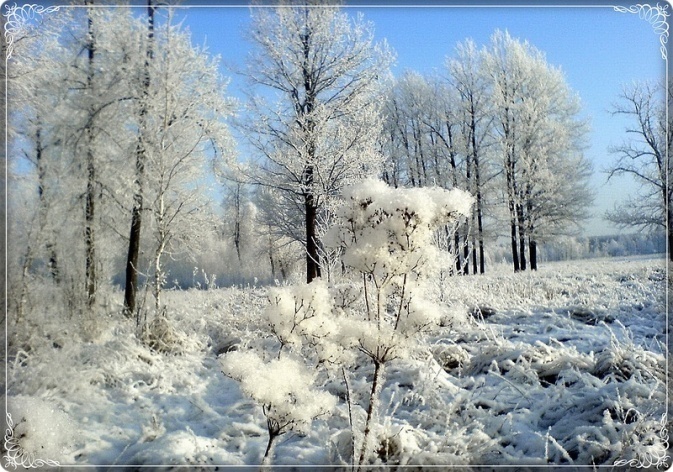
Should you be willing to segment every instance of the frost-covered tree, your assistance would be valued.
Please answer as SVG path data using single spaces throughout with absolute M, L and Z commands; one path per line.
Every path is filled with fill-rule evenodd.
M 144 175 L 143 190 L 144 205 L 151 219 L 148 223 L 152 238 L 152 260 L 153 288 L 156 312 L 161 312 L 162 308 L 160 296 L 165 277 L 162 260 L 168 254 L 175 258 L 194 250 L 207 228 L 214 228 L 213 212 L 209 208 L 208 190 L 211 158 L 228 159 L 233 154 L 230 135 L 225 121 L 232 113 L 232 103 L 223 96 L 226 85 L 218 72 L 218 63 L 202 49 L 192 46 L 189 34 L 170 22 L 171 12 L 165 24 L 155 30 L 153 60 L 149 89 L 142 104 L 142 119 L 138 124 L 142 138 Z
M 147 105 L 151 83 L 151 65 L 154 59 L 154 24 L 155 8 L 152 4 L 152 0 L 147 1 L 147 29 L 145 47 L 145 59 L 142 65 L 142 77 L 135 84 L 138 90 L 137 98 L 138 140 L 135 159 L 135 174 L 133 194 L 133 201 L 127 257 L 125 271 L 124 314 L 129 317 L 134 315 L 136 311 L 137 294 L 139 286 L 138 280 L 139 270 L 139 261 L 142 227 L 144 197 L 143 193 L 144 187 L 145 162 L 146 158 L 143 135 L 145 131 L 145 120 L 147 113 Z
M 408 71 L 391 87 L 386 105 L 386 117 L 382 139 L 382 147 L 388 160 L 383 171 L 384 180 L 393 186 L 416 187 L 435 185 L 445 188 L 468 188 L 467 160 L 462 132 L 465 127 L 461 125 L 458 113 L 458 97 L 455 89 L 439 78 L 427 78 L 417 73 Z M 444 247 L 454 255 L 456 272 L 462 273 L 464 269 L 463 250 L 467 251 L 466 241 L 467 227 L 464 223 L 459 230 L 453 227 L 443 228 L 441 239 Z
M 450 85 L 457 91 L 455 103 L 457 121 L 460 125 L 461 142 L 466 162 L 465 166 L 466 188 L 475 198 L 475 206 L 470 223 L 470 239 L 473 273 L 485 273 L 485 260 L 484 247 L 485 233 L 484 220 L 487 213 L 488 197 L 488 185 L 493 179 L 495 174 L 489 152 L 491 146 L 493 115 L 490 84 L 483 65 L 483 57 L 473 40 L 467 40 L 456 47 L 456 59 L 447 60 Z
M 501 157 L 501 168 L 504 179 L 504 193 L 509 215 L 510 237 L 515 271 L 527 269 L 526 248 L 530 256 L 531 268 L 536 269 L 537 242 L 554 233 L 551 227 L 569 228 L 585 217 L 584 210 L 592 198 L 587 186 L 589 166 L 582 154 L 583 139 L 586 133 L 585 123 L 578 116 L 580 110 L 579 99 L 568 87 L 560 70 L 548 64 L 543 53 L 528 43 L 513 38 L 506 32 L 496 31 L 491 38 L 491 43 L 484 53 L 484 65 L 492 83 L 492 101 L 497 144 Z
M 320 276 L 320 237 L 317 224 L 318 216 L 325 208 L 326 200 L 336 196 L 344 185 L 358 178 L 377 173 L 382 159 L 375 146 L 379 131 L 380 90 L 393 56 L 385 45 L 374 42 L 372 25 L 359 16 L 354 20 L 334 6 L 287 3 L 271 8 L 253 9 L 253 21 L 248 37 L 254 48 L 245 73 L 253 86 L 260 86 L 266 95 L 251 96 L 248 103 L 249 120 L 244 126 L 250 141 L 261 159 L 258 171 L 252 178 L 256 183 L 273 188 L 270 213 L 285 214 L 294 221 L 301 220 L 302 234 L 288 233 L 306 248 L 306 269 L 308 282 Z
M 118 246 L 116 234 L 124 205 L 124 192 L 127 173 L 123 164 L 128 138 L 125 121 L 128 111 L 128 97 L 124 79 L 132 48 L 132 36 L 117 33 L 128 28 L 131 21 L 130 15 L 116 16 L 108 9 L 83 8 L 51 11 L 33 21 L 22 8 L 10 11 L 15 45 L 8 65 L 9 75 L 17 78 L 8 83 L 8 92 L 22 107 L 9 110 L 12 149 L 17 150 L 10 165 L 20 181 L 35 177 L 34 191 L 40 201 L 42 229 L 32 233 L 43 242 L 32 239 L 26 242 L 27 251 L 19 250 L 25 267 L 31 266 L 31 259 L 39 261 L 49 260 L 51 277 L 63 285 L 63 290 L 69 292 L 67 303 L 74 311 L 94 312 L 98 284 L 109 276 Z M 23 158 L 34 163 L 34 174 L 25 170 Z
M 670 103 L 673 96 L 673 89 L 670 83 L 667 88 L 661 84 L 638 82 L 625 87 L 617 103 L 613 106 L 612 114 L 626 117 L 629 121 L 625 139 L 621 144 L 612 146 L 609 151 L 618 157 L 609 170 L 608 178 L 619 175 L 630 175 L 641 185 L 638 195 L 631 197 L 611 211 L 607 212 L 606 218 L 621 227 L 635 227 L 643 229 L 667 228 L 669 258 L 673 258 L 673 240 L 670 222 L 673 218 L 671 203 L 673 195 L 673 186 L 670 181 L 672 171 L 670 150 L 673 134 L 673 127 L 666 117 L 666 99 Z
M 222 96 L 225 88 L 215 63 L 204 50 L 192 47 L 190 37 L 166 20 L 155 29 L 127 8 L 87 8 L 52 11 L 37 20 L 15 11 L 15 49 L 8 68 L 17 78 L 10 81 L 9 92 L 20 108 L 10 109 L 13 183 L 15 195 L 25 195 L 27 202 L 11 231 L 12 244 L 21 245 L 11 271 L 39 275 L 35 268 L 48 265 L 47 274 L 59 287 L 69 310 L 95 313 L 97 287 L 112 279 L 120 269 L 121 257 L 138 234 L 129 236 L 129 225 L 139 231 L 138 220 L 142 214 L 142 243 L 134 240 L 145 259 L 126 258 L 134 274 L 140 270 L 154 281 L 156 300 L 163 280 L 162 257 L 183 255 L 195 248 L 198 237 L 214 229 L 214 224 L 203 224 L 213 212 L 206 210 L 206 190 L 211 157 L 225 162 L 231 155 L 232 142 L 224 120 L 231 114 L 232 104 Z M 126 313 L 131 308 L 127 298 Z

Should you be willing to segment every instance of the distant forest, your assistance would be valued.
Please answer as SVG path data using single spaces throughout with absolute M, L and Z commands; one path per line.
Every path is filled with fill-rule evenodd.
M 666 250 L 666 234 L 662 231 L 584 237 L 573 237 L 565 238 L 543 245 L 541 249 L 540 261 L 558 261 L 597 258 L 604 257 L 619 257 L 660 254 L 664 254 Z M 494 262 L 505 260 L 510 263 L 511 256 L 506 246 L 499 246 L 494 253 Z

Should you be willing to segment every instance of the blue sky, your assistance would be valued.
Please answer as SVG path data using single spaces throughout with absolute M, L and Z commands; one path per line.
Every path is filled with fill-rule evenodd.
M 622 86 L 636 80 L 658 80 L 664 78 L 665 62 L 660 53 L 660 37 L 649 22 L 637 14 L 616 12 L 611 6 L 579 6 L 476 7 L 354 6 L 344 8 L 349 12 L 361 12 L 374 23 L 377 39 L 385 38 L 398 55 L 393 71 L 396 76 L 409 69 L 424 73 L 442 70 L 447 57 L 453 56 L 455 45 L 469 37 L 484 46 L 496 29 L 506 29 L 514 37 L 525 40 L 544 52 L 549 63 L 562 69 L 571 88 L 580 95 L 583 105 L 583 115 L 591 119 L 590 147 L 585 153 L 593 163 L 595 172 L 592 183 L 596 191 L 596 203 L 585 231 L 587 235 L 617 233 L 616 229 L 602 219 L 602 214 L 636 188 L 629 179 L 624 178 L 606 183 L 606 175 L 602 172 L 614 158 L 606 149 L 612 144 L 617 144 L 623 139 L 625 122 L 607 113 L 622 90 Z M 180 10 L 179 15 L 190 30 L 195 43 L 208 45 L 210 53 L 221 55 L 224 74 L 232 79 L 229 92 L 238 96 L 246 83 L 232 71 L 244 64 L 249 45 L 243 40 L 243 33 L 249 23 L 250 12 L 248 7 L 210 5 L 206 7 L 191 7 Z

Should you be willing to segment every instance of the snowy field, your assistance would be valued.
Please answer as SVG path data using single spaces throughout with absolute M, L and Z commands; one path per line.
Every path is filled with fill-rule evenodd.
M 443 320 L 412 358 L 391 362 L 387 367 L 376 428 L 375 463 L 391 465 L 609 465 L 617 463 L 633 468 L 662 463 L 667 450 L 666 413 L 665 312 L 666 266 L 662 259 L 603 260 L 543 264 L 538 273 L 511 274 L 506 267 L 494 267 L 490 275 L 449 278 L 432 286 L 433 301 L 444 309 Z M 153 343 L 136 339 L 134 322 L 121 319 L 122 293 L 107 293 L 108 318 L 73 320 L 51 311 L 56 294 L 45 291 L 41 306 L 31 306 L 31 331 L 15 333 L 10 325 L 7 404 L 13 426 L 3 464 L 55 461 L 62 465 L 260 465 L 269 438 L 263 408 L 242 393 L 239 382 L 222 374 L 222 360 L 233 350 L 279 350 L 262 319 L 267 300 L 266 288 L 251 287 L 167 292 L 168 334 Z M 363 424 L 372 369 L 370 362 L 357 363 L 348 373 L 348 391 L 343 370 L 319 370 L 318 387 L 337 398 L 335 410 L 315 420 L 301 435 L 291 432 L 281 436 L 274 450 L 273 465 L 350 465 L 353 454 L 350 423 Z M 352 405 L 350 416 L 346 397 L 349 392 Z

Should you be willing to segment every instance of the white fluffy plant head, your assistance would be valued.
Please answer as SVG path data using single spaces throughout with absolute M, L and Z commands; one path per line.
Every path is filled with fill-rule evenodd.
M 378 180 L 369 179 L 344 190 L 344 204 L 336 210 L 338 223 L 329 230 L 325 239 L 325 245 L 343 248 L 343 263 L 362 275 L 367 310 L 364 318 L 351 320 L 341 326 L 343 339 L 350 339 L 375 360 L 383 362 L 408 355 L 415 337 L 440 322 L 441 312 L 434 305 L 424 300 L 424 281 L 440 264 L 443 256 L 432 242 L 435 231 L 444 225 L 453 224 L 457 219 L 469 215 L 474 197 L 459 189 L 423 188 L 395 189 Z
M 393 189 L 380 180 L 368 179 L 344 189 L 344 204 L 336 210 L 340 223 L 331 228 L 326 234 L 325 245 L 344 248 L 343 263 L 361 273 L 383 278 L 384 283 L 396 276 L 406 275 L 415 279 L 432 271 L 429 262 L 437 259 L 436 247 L 432 243 L 433 232 L 438 228 L 470 214 L 474 199 L 468 193 L 458 189 L 446 190 L 438 187 Z
M 309 431 L 313 420 L 332 411 L 336 404 L 336 398 L 327 392 L 317 389 L 313 386 L 317 372 L 313 369 L 307 369 L 305 363 L 288 356 L 266 361 L 254 352 L 233 351 L 222 358 L 221 365 L 224 374 L 240 382 L 240 388 L 247 395 L 263 406 L 266 418 L 279 425 L 281 434 L 290 431 L 305 433 Z
M 334 299 L 326 282 L 320 279 L 316 279 L 309 284 L 271 288 L 268 293 L 269 304 L 265 310 L 265 316 L 271 330 L 281 343 L 281 350 L 287 347 L 290 351 L 299 352 L 305 347 L 312 349 L 316 353 L 318 362 L 335 363 L 346 361 L 349 353 L 344 350 L 340 338 L 341 326 L 338 318 L 334 316 Z

